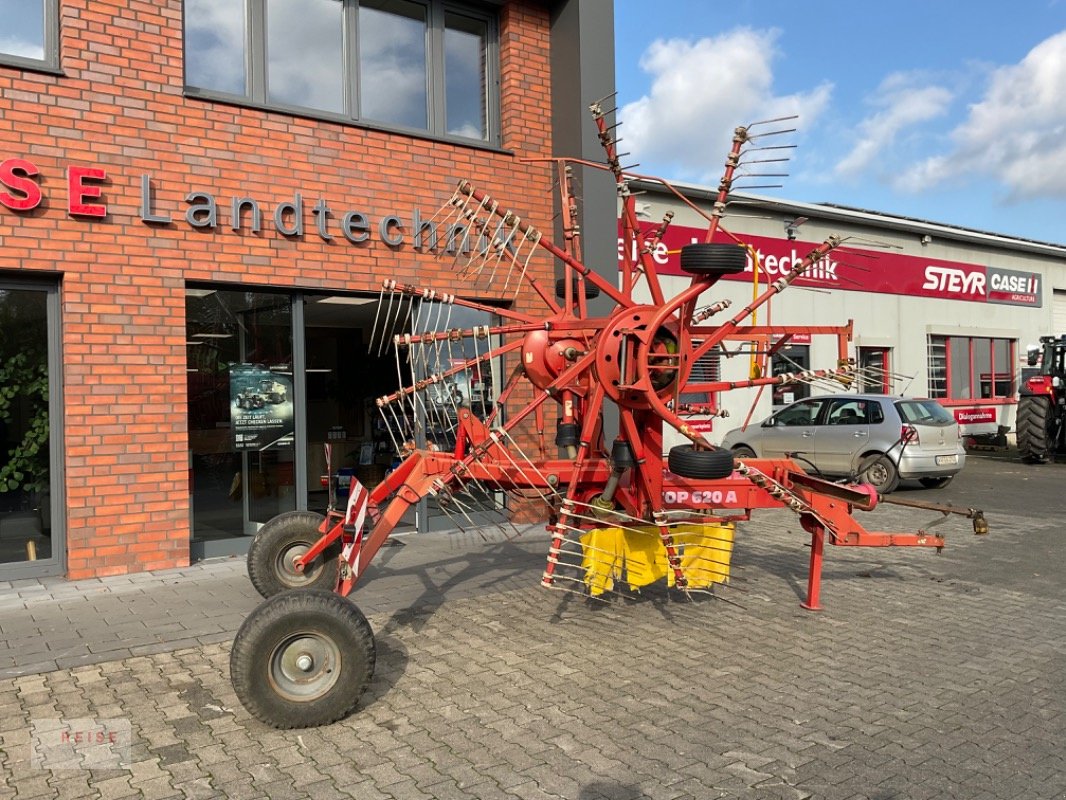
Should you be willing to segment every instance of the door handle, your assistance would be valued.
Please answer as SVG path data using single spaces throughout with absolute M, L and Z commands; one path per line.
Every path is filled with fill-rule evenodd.
M 869 434 L 862 432 L 857 432 L 853 433 L 853 438 L 862 438 L 867 436 Z

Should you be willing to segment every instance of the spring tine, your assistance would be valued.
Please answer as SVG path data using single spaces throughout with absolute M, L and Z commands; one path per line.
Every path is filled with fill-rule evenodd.
M 379 300 L 376 309 L 374 322 L 371 329 L 370 341 L 368 347 L 368 354 L 373 351 L 373 346 L 377 332 L 380 314 L 384 299 L 384 293 L 390 281 L 385 280 L 379 293 Z
M 395 296 L 394 290 L 395 284 L 393 281 L 393 290 L 389 296 L 389 304 L 382 326 L 382 334 L 378 349 L 377 356 L 382 356 L 385 350 L 388 339 L 386 331 L 391 331 L 392 325 L 388 322 L 392 314 L 392 309 Z

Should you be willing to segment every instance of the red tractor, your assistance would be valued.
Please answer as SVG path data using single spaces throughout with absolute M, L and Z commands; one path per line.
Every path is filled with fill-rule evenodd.
M 1022 383 L 1016 420 L 1017 441 L 1019 452 L 1023 460 L 1033 463 L 1044 463 L 1066 448 L 1066 358 L 1066 334 L 1059 336 L 1045 336 L 1040 338 L 1040 347 L 1030 347 L 1028 355 L 1029 367 L 1038 367 L 1035 374 L 1029 374 Z

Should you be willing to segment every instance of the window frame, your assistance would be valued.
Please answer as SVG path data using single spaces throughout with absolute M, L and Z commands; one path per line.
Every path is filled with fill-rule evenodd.
M 186 97 L 230 104 L 387 132 L 400 133 L 414 137 L 497 150 L 501 148 L 500 69 L 500 35 L 498 14 L 492 12 L 491 7 L 444 0 L 410 0 L 426 8 L 426 57 L 427 125 L 426 129 L 361 118 L 354 110 L 359 107 L 359 81 L 358 0 L 342 0 L 344 92 L 346 111 L 340 114 L 314 108 L 270 101 L 268 97 L 267 73 L 268 69 L 266 0 L 245 0 L 245 93 L 237 94 L 201 87 L 188 83 L 189 59 L 186 12 L 188 4 L 182 3 L 183 71 L 183 92 Z M 447 130 L 447 79 L 445 73 L 445 17 L 450 14 L 480 21 L 486 25 L 484 86 L 485 138 L 481 139 L 449 134 Z
M 55 73 L 60 73 L 59 0 L 43 0 L 43 45 L 44 55 L 42 59 L 37 59 L 0 52 L 0 67 L 12 67 L 42 72 Z
M 962 336 L 951 334 L 929 334 L 927 339 L 928 379 L 928 396 L 946 405 L 982 403 L 991 404 L 1015 402 L 1018 389 L 1018 377 L 1016 368 L 1018 341 L 1014 338 L 989 336 Z M 961 366 L 953 354 L 953 340 L 963 342 L 965 351 L 964 358 L 969 391 L 966 395 L 959 394 L 953 374 L 955 368 Z M 989 361 L 989 397 L 981 397 L 981 373 L 975 373 L 975 348 L 986 347 Z M 1006 342 L 1007 346 L 1007 363 L 1001 366 L 996 359 L 996 343 Z M 1008 389 L 1007 393 L 997 393 L 996 384 L 1004 382 L 996 378 L 1000 375 L 1006 376 Z M 934 349 L 940 349 L 939 363 L 934 366 Z

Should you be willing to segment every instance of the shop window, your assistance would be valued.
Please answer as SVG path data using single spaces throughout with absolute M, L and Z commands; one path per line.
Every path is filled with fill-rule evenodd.
M 889 349 L 881 347 L 859 347 L 857 351 L 858 361 L 858 389 L 860 393 L 886 394 L 890 393 Z
M 0 19 L 3 23 L 0 33 L 0 62 L 25 67 L 58 68 L 58 0 L 0 0 Z
M 810 345 L 787 345 L 771 356 L 771 373 L 774 378 L 790 373 L 802 372 L 810 369 Z M 772 386 L 772 406 L 786 405 L 810 396 L 810 385 L 802 382 L 795 382 Z
M 55 337 L 52 327 L 56 289 L 0 284 L 0 575 L 5 578 L 54 571 L 62 552 L 61 534 L 54 523 L 52 482 L 54 476 L 53 449 L 54 410 L 56 389 L 51 383 L 56 355 L 50 352 L 50 343 Z
M 439 0 L 187 0 L 185 7 L 186 86 L 190 93 L 285 110 L 308 111 L 326 116 L 450 138 L 496 143 L 497 103 L 489 87 L 497 85 L 495 18 Z
M 928 340 L 928 375 L 929 397 L 949 400 L 1010 399 L 1014 397 L 1016 390 L 1015 370 L 1016 342 L 1010 339 L 983 337 L 930 336 Z

